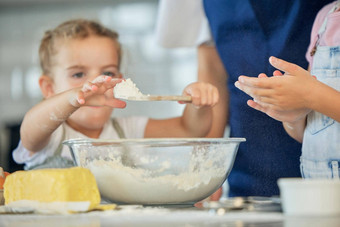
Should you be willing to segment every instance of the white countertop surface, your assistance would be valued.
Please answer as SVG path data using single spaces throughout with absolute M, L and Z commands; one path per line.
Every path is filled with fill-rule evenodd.
M 65 215 L 50 215 L 28 214 L 12 214 L 0 215 L 0 227 L 7 227 L 26 226 L 43 227 L 65 226 L 80 227 L 120 226 L 183 226 L 187 227 L 194 226 L 234 226 L 238 227 L 255 226 L 263 226 L 267 227 L 271 226 L 298 227 L 340 227 L 340 217 L 288 217 L 279 212 L 256 212 L 232 211 L 224 213 L 212 210 L 202 210 L 194 208 L 188 209 L 189 208 L 170 209 L 148 207 L 144 208 L 128 207 L 121 210 L 115 210 Z

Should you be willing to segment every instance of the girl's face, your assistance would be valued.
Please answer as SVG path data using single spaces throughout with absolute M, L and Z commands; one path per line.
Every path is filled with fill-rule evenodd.
M 100 75 L 106 75 L 111 76 L 114 78 L 120 78 L 121 76 L 119 72 L 118 65 L 119 59 L 117 45 L 112 39 L 105 37 L 91 36 L 84 39 L 73 39 L 59 42 L 59 46 L 56 46 L 57 52 L 54 58 L 54 64 L 52 68 L 53 84 L 54 93 L 57 94 L 70 89 L 82 86 L 86 81 L 91 81 Z M 112 108 L 108 107 L 95 107 L 85 106 L 80 108 L 71 115 L 67 121 L 72 127 L 81 132 L 82 130 L 101 130 L 103 126 L 111 116 Z M 113 97 L 112 88 L 109 92 Z

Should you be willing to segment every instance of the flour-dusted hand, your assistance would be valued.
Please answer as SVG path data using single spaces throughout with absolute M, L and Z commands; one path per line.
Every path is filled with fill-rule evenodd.
M 272 74 L 275 76 L 269 77 L 262 73 L 257 78 L 244 76 L 240 76 L 238 81 L 234 85 L 249 95 L 254 99 L 252 100 L 248 100 L 247 104 L 251 107 L 267 114 L 277 120 L 291 122 L 298 120 L 306 116 L 310 111 L 311 107 L 310 90 L 318 86 L 319 82 L 306 70 L 296 65 L 274 57 L 270 57 L 269 61 L 274 67 L 285 72 L 284 76 L 277 70 Z
M 120 83 L 123 79 L 114 79 L 109 76 L 104 76 L 102 75 L 97 77 L 92 81 L 85 83 L 82 87 L 77 93 L 77 101 L 79 105 L 98 106 L 108 106 L 116 108 L 120 108 L 125 107 L 126 103 L 113 97 L 113 89 L 116 84 Z
M 210 83 L 200 82 L 196 82 L 188 85 L 184 90 L 182 94 L 184 96 L 191 96 L 192 98 L 192 104 L 196 107 L 200 108 L 201 107 L 212 107 L 217 104 L 217 103 L 219 99 L 219 93 L 217 88 L 211 84 Z M 186 103 L 184 102 L 179 102 L 182 103 Z
M 283 76 L 279 71 L 275 71 L 272 77 L 268 77 L 264 74 L 260 74 L 257 79 L 245 76 L 240 76 L 237 82 L 235 82 L 235 86 L 249 95 L 254 99 L 246 102 L 251 107 L 265 113 L 271 117 L 282 122 L 288 134 L 299 142 L 303 141 L 303 135 L 306 125 L 306 120 L 307 114 L 313 110 L 321 113 L 336 120 L 340 120 L 340 110 L 337 105 L 340 95 L 338 91 L 327 85 L 319 81 L 306 70 L 296 65 L 274 57 L 270 57 L 269 61 L 274 67 L 284 72 Z
M 272 57 L 271 56 L 270 62 L 273 66 L 285 72 L 284 76 L 278 76 L 268 77 L 261 73 L 258 78 L 244 76 L 240 76 L 235 85 L 237 87 L 255 99 L 256 101 L 272 105 L 281 110 L 286 110 L 309 107 L 311 100 L 309 99 L 310 89 L 317 86 L 317 82 L 308 71 L 294 64 Z M 278 70 L 273 73 L 279 75 Z

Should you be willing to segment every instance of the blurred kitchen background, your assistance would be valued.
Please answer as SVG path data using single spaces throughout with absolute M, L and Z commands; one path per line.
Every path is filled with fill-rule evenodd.
M 119 32 L 124 53 L 122 71 L 126 78 L 131 78 L 144 94 L 180 94 L 186 85 L 196 80 L 196 64 L 195 49 L 183 49 L 170 50 L 159 47 L 154 40 L 154 33 L 158 4 L 158 0 L 13 0 L 0 0 L 0 131 L 0 165 L 7 171 L 11 172 L 23 167 L 14 164 L 10 152 L 16 147 L 19 136 L 19 128 L 25 112 L 42 99 L 38 85 L 38 78 L 40 74 L 38 51 L 40 40 L 45 30 L 53 28 L 65 20 L 79 18 L 85 18 L 97 20 L 106 26 Z M 115 116 L 130 115 L 145 115 L 155 118 L 162 118 L 180 115 L 184 107 L 176 102 L 128 102 L 125 110 L 115 110 Z

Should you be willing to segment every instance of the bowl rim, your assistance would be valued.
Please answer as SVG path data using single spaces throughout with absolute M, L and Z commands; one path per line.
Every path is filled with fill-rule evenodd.
M 72 139 L 66 140 L 62 142 L 64 145 L 71 145 L 75 144 L 79 145 L 102 144 L 110 144 L 131 143 L 142 144 L 163 143 L 190 143 L 192 142 L 197 143 L 218 144 L 239 143 L 244 142 L 247 140 L 244 138 L 152 138 L 130 139 L 81 139 L 77 138 L 79 139 Z

